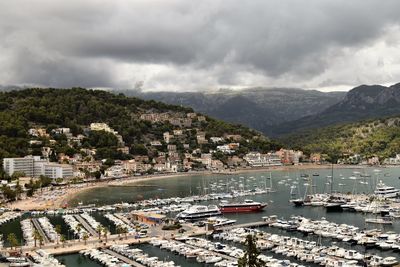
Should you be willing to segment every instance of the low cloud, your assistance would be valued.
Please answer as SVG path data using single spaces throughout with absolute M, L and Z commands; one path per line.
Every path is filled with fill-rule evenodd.
M 3 19 L 0 28 L 0 84 L 33 84 L 57 87 L 70 87 L 75 86 L 94 87 L 133 88 L 138 81 L 144 81 L 144 89 L 171 90 L 203 90 L 221 87 L 280 86 L 315 88 L 353 86 L 359 83 L 394 83 L 400 72 L 399 28 L 400 18 L 397 13 L 400 8 L 400 1 L 339 0 L 331 1 L 278 1 L 182 1 L 80 1 L 74 0 L 61 2 L 17 0 L 0 3 L 0 15 Z

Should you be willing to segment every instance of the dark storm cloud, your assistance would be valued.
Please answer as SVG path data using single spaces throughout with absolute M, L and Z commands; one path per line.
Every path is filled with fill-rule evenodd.
M 336 57 L 342 57 L 349 49 L 354 51 L 367 47 L 383 36 L 389 28 L 399 24 L 400 18 L 397 13 L 400 8 L 400 1 L 340 0 L 322 1 L 318 0 L 268 1 L 216 1 L 62 1 L 3 1 L 0 5 L 0 32 L 1 66 L 0 83 L 30 83 L 55 86 L 117 87 L 130 85 L 129 76 L 135 77 L 135 73 L 130 74 L 129 65 L 135 66 L 132 70 L 152 64 L 168 68 L 170 75 L 177 75 L 184 68 L 186 75 L 203 73 L 204 77 L 213 76 L 216 83 L 231 84 L 238 82 L 238 74 L 248 72 L 265 78 L 272 83 L 283 76 L 295 82 L 306 83 L 330 68 Z M 165 82 L 168 78 L 164 73 L 161 80 Z M 144 74 L 151 76 L 151 68 Z M 170 77 L 170 81 L 176 81 L 176 77 Z M 176 87 L 185 87 L 183 82 Z M 199 88 L 206 86 L 198 83 Z M 124 78 L 119 78 L 125 71 Z

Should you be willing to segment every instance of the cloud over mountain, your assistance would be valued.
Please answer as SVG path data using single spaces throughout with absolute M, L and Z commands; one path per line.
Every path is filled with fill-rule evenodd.
M 58 87 L 82 86 L 89 87 L 132 87 L 139 81 L 144 81 L 144 89 L 197 90 L 220 87 L 272 86 L 293 86 L 307 88 L 335 88 L 363 83 L 394 83 L 400 72 L 400 39 L 398 10 L 400 10 L 400 2 L 394 0 L 382 1 L 363 0 L 295 1 L 222 1 L 218 0 L 192 1 L 175 0 L 171 1 L 142 0 L 136 1 L 58 1 L 42 0 L 34 1 L 3 1 L 0 5 L 0 84 L 33 84 Z

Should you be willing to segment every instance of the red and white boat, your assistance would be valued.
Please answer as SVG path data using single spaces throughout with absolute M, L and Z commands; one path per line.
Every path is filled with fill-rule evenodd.
M 225 201 L 220 203 L 219 207 L 221 212 L 224 213 L 234 213 L 249 212 L 253 212 L 260 211 L 265 208 L 268 204 L 256 202 L 252 200 L 245 200 L 244 202 L 234 203 L 229 203 Z

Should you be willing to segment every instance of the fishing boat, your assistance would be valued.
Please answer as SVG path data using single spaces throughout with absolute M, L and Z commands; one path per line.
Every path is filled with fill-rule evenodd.
M 234 213 L 249 212 L 253 212 L 260 211 L 265 208 L 268 204 L 252 201 L 254 200 L 247 199 L 243 202 L 233 203 L 229 203 L 225 201 L 222 201 L 219 206 L 221 212 L 224 213 Z
M 176 219 L 189 220 L 197 220 L 205 218 L 217 216 L 221 214 L 221 212 L 219 208 L 215 205 L 203 206 L 205 205 L 194 205 L 189 208 L 188 209 L 183 211 L 176 216 Z

